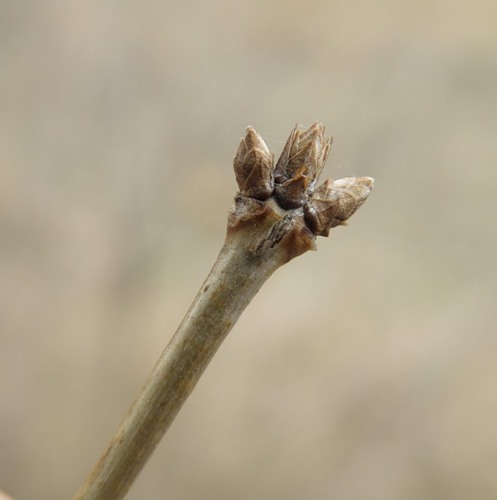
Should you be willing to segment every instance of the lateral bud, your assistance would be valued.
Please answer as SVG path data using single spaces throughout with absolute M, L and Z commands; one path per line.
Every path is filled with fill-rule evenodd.
M 339 225 L 345 225 L 347 221 L 366 200 L 372 189 L 375 181 L 369 177 L 362 177 L 358 178 L 350 177 L 333 181 L 329 178 L 325 183 L 318 187 L 309 199 L 304 208 L 304 212 L 305 220 L 309 228 L 317 235 L 328 236 L 330 229 Z
M 260 200 L 265 200 L 269 198 L 274 190 L 274 179 L 273 172 L 274 154 L 270 152 L 262 138 L 253 128 L 249 126 L 246 131 L 245 135 L 241 141 L 233 161 L 234 169 L 237 183 L 243 196 L 254 198 Z

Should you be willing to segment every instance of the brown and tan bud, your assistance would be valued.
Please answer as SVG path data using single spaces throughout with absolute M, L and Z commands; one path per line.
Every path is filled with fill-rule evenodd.
M 344 178 L 334 181 L 328 179 L 325 183 L 318 187 L 309 199 L 304 208 L 305 220 L 307 224 L 314 234 L 324 236 L 328 236 L 331 228 L 344 224 L 366 200 L 372 189 L 375 181 L 369 177 L 356 178 L 352 177 L 350 178 Z
M 248 127 L 245 135 L 242 139 L 239 146 L 233 162 L 236 179 L 242 195 L 261 200 L 266 200 L 272 195 L 274 188 L 273 166 L 274 160 L 274 154 L 270 152 L 262 138 L 252 127 Z
M 275 195 L 281 207 L 287 209 L 300 207 L 304 205 L 309 194 L 311 194 L 325 164 L 329 154 L 332 138 L 324 136 L 325 126 L 319 123 L 315 123 L 307 129 L 296 126 L 292 132 L 275 167 Z

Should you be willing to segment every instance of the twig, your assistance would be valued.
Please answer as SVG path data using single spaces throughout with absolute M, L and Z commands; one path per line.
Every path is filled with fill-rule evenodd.
M 138 398 L 133 405 L 109 445 L 74 499 L 117 500 L 124 496 L 189 395 L 214 354 L 243 311 L 266 280 L 276 269 L 298 255 L 315 248 L 316 235 L 328 235 L 330 229 L 345 222 L 368 197 L 374 182 L 370 177 L 340 179 L 334 182 L 330 180 L 316 188 L 318 178 L 329 154 L 331 139 L 325 136 L 323 125 L 316 123 L 307 129 L 296 127 L 292 132 L 277 164 L 273 165 L 273 156 L 260 136 L 249 126 L 234 159 L 234 168 L 240 191 L 236 196 L 234 207 L 229 215 L 226 241 L 212 269 L 181 324 L 155 366 Z

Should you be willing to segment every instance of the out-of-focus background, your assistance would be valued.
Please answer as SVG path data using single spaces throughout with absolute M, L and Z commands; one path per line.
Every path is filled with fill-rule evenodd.
M 371 175 L 377 187 L 347 228 L 336 228 L 329 239 L 319 238 L 318 249 L 279 269 L 244 313 L 130 492 L 129 499 L 365 499 L 372 500 L 497 498 L 497 195 L 497 2 L 487 1 L 234 1 L 50 2 L 1 2 L 0 20 L 0 487 L 16 499 L 69 499 L 91 469 L 190 304 L 223 243 L 227 213 L 236 189 L 231 161 L 246 125 L 253 125 L 277 155 L 295 123 L 324 122 L 336 140 L 324 176 Z

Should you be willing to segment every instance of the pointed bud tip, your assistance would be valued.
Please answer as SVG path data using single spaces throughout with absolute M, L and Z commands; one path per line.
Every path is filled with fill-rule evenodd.
M 261 149 L 265 154 L 269 154 L 269 150 L 266 144 L 262 138 L 252 126 L 248 126 L 246 129 L 245 135 L 242 141 L 246 143 L 247 147 L 249 148 L 253 147 Z
M 313 122 L 309 128 L 309 129 L 313 129 L 317 131 L 324 131 L 325 127 L 321 122 L 315 121 L 317 122 Z
M 246 137 L 256 137 L 254 138 L 260 137 L 258 133 L 256 131 L 252 126 L 248 126 L 246 129 L 245 134 Z
M 370 177 L 348 177 L 346 178 L 342 178 L 334 181 L 332 187 L 337 190 L 344 190 L 354 192 L 364 198 L 368 196 L 372 190 L 374 186 L 374 179 Z
M 363 186 L 368 188 L 371 191 L 374 187 L 374 178 L 370 177 L 361 177 L 356 179 L 357 183 Z
M 362 177 L 357 179 L 357 183 L 358 187 L 362 188 L 363 193 L 362 194 L 363 199 L 366 200 L 374 187 L 374 179 L 370 177 Z

